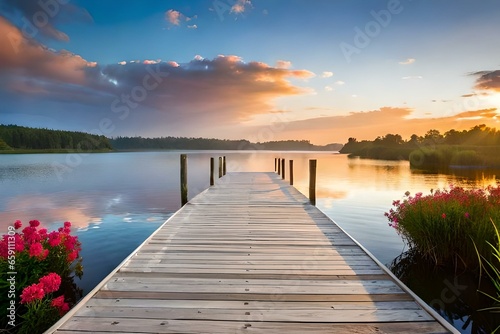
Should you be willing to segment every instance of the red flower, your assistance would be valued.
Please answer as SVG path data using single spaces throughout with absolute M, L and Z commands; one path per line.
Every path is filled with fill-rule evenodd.
M 59 288 L 61 283 L 61 277 L 56 273 L 49 273 L 49 274 L 39 279 L 41 285 L 42 284 L 46 293 L 56 292 Z
M 41 240 L 41 236 L 39 234 L 36 229 L 36 227 L 28 226 L 29 227 L 25 227 L 22 231 L 25 239 L 28 244 L 32 244 L 40 241 Z
M 62 295 L 58 297 L 53 299 L 51 303 L 51 306 L 59 308 L 65 303 L 64 300 L 64 295 Z
M 67 222 L 64 222 L 64 227 L 66 228 L 70 228 L 71 227 L 71 223 L 69 221 L 65 221 Z
M 40 256 L 43 254 L 43 247 L 41 243 L 37 242 L 32 244 L 31 245 L 29 249 L 29 254 L 31 257 Z
M 446 218 L 446 214 L 444 213 L 441 215 L 444 220 Z
M 40 229 L 38 232 L 40 236 L 41 239 L 46 239 L 47 235 L 47 229 L 43 228 L 44 229 Z
M 21 252 L 24 251 L 24 241 L 21 235 L 20 235 L 16 233 L 15 236 L 15 249 L 17 252 Z
M 22 225 L 22 222 L 20 220 L 16 220 L 14 224 L 15 229 L 19 229 Z
M 62 295 L 58 297 L 53 299 L 51 303 L 51 306 L 56 308 L 58 309 L 61 316 L 65 314 L 69 309 L 69 307 L 68 303 L 64 302 L 64 295 Z
M 74 250 L 77 243 L 78 239 L 76 236 L 72 236 L 68 235 L 64 238 L 64 244 L 66 248 L 67 251 L 71 251 Z
M 48 241 L 50 246 L 53 247 L 55 247 L 59 245 L 61 241 L 61 237 L 59 232 L 54 231 L 50 233 L 48 237 L 49 239 Z
M 74 250 L 72 252 L 68 254 L 67 259 L 68 262 L 71 263 L 78 257 L 78 251 Z
M 34 301 L 42 299 L 45 295 L 42 284 L 33 284 L 23 289 L 21 296 L 21 303 L 24 304 L 30 303 Z
M 39 257 L 40 260 L 45 260 L 49 253 L 49 250 L 45 249 L 42 252 L 42 253 Z
M 70 308 L 69 309 L 69 304 L 67 303 L 63 303 L 63 304 L 59 310 L 61 316 L 68 312 Z
M 29 223 L 31 227 L 35 227 L 35 228 L 39 226 L 40 224 L 41 223 L 37 220 L 31 220 Z

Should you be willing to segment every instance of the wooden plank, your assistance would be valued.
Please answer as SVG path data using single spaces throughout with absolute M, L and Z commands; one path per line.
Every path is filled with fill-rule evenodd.
M 51 329 L 47 333 L 219 333 L 320 333 L 335 332 L 378 333 L 455 332 L 451 327 L 436 322 L 436 315 L 423 308 L 401 286 L 397 279 L 389 276 L 369 254 L 294 188 L 289 186 L 273 173 L 229 173 L 214 186 L 208 189 L 190 201 L 170 219 L 101 284 L 95 291 Z
M 137 321 L 138 319 L 78 317 L 70 320 L 62 327 L 63 331 L 58 333 L 90 332 L 95 333 L 103 332 L 108 333 L 179 333 L 192 334 L 206 333 L 215 334 L 240 333 L 295 334 L 356 333 L 360 334 L 387 333 L 413 334 L 418 333 L 448 333 L 435 322 L 417 322 L 387 323 L 379 322 L 363 324 L 355 323 L 306 323 L 288 322 L 228 321 L 201 321 L 149 319 L 145 322 Z

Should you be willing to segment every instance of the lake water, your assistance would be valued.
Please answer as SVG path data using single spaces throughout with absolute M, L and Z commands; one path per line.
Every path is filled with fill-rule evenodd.
M 192 198 L 209 186 L 209 158 L 223 155 L 227 157 L 227 171 L 274 171 L 274 158 L 294 159 L 294 184 L 299 191 L 308 195 L 308 159 L 317 159 L 317 206 L 364 246 L 384 264 L 388 264 L 404 250 L 404 243 L 387 222 L 384 213 L 390 209 L 393 200 L 402 198 L 406 191 L 429 193 L 431 189 L 444 188 L 451 184 L 468 187 L 477 186 L 483 187 L 498 182 L 500 176 L 493 171 L 479 172 L 458 171 L 456 175 L 428 174 L 411 171 L 408 162 L 353 159 L 331 152 L 276 152 L 264 151 L 254 152 L 228 151 L 222 152 L 200 151 L 164 151 L 91 154 L 83 156 L 70 154 L 0 155 L 0 233 L 5 234 L 8 226 L 18 219 L 26 223 L 32 219 L 38 219 L 49 229 L 56 229 L 65 221 L 71 221 L 82 244 L 84 275 L 82 280 L 75 280 L 86 294 L 174 212 L 180 208 L 179 155 L 186 152 L 188 156 L 188 197 Z M 477 332 L 466 316 L 448 311 L 456 307 L 446 300 L 446 318 L 464 333 Z M 452 278 L 442 277 L 431 283 L 437 289 L 432 296 L 421 296 L 433 306 L 441 305 L 442 292 Z

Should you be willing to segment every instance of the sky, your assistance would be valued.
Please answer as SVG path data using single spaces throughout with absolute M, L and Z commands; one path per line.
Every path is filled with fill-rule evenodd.
M 90 0 L 0 0 L 0 123 L 27 126 L 90 132 L 109 136 L 171 136 L 246 139 L 256 142 L 291 139 L 308 140 L 315 144 L 345 143 L 349 137 L 369 140 L 393 132 L 408 138 L 413 134 L 422 135 L 430 129 L 443 131 L 468 129 L 479 124 L 500 128 L 500 19 L 500 3 L 496 0 L 390 0 L 386 1 L 336 0 L 273 0 L 183 0 L 102 1 Z

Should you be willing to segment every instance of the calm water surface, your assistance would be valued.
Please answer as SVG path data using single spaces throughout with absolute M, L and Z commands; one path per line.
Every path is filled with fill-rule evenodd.
M 0 155 L 0 231 L 5 234 L 8 225 L 19 219 L 26 223 L 32 219 L 37 219 L 50 229 L 55 229 L 65 221 L 71 221 L 83 245 L 82 255 L 84 259 L 84 278 L 78 284 L 86 294 L 174 212 L 180 208 L 179 161 L 180 152 L 139 152 L 92 154 L 82 157 L 69 154 L 13 155 Z M 495 184 L 500 176 L 494 172 L 477 172 L 473 173 L 462 171 L 455 175 L 427 174 L 411 171 L 407 162 L 349 159 L 345 156 L 328 152 L 230 152 L 188 151 L 188 179 L 189 199 L 209 186 L 209 157 L 227 156 L 227 171 L 274 171 L 274 157 L 294 159 L 294 176 L 296 189 L 308 195 L 308 159 L 318 159 L 317 182 L 317 206 L 362 244 L 383 263 L 388 264 L 404 250 L 404 243 L 389 225 L 383 213 L 390 209 L 393 200 L 402 198 L 405 191 L 429 193 L 431 189 L 443 188 L 451 184 L 468 187 Z M 472 332 L 466 318 L 447 315 L 451 322 L 464 333 Z M 447 286 L 441 280 L 438 285 Z

